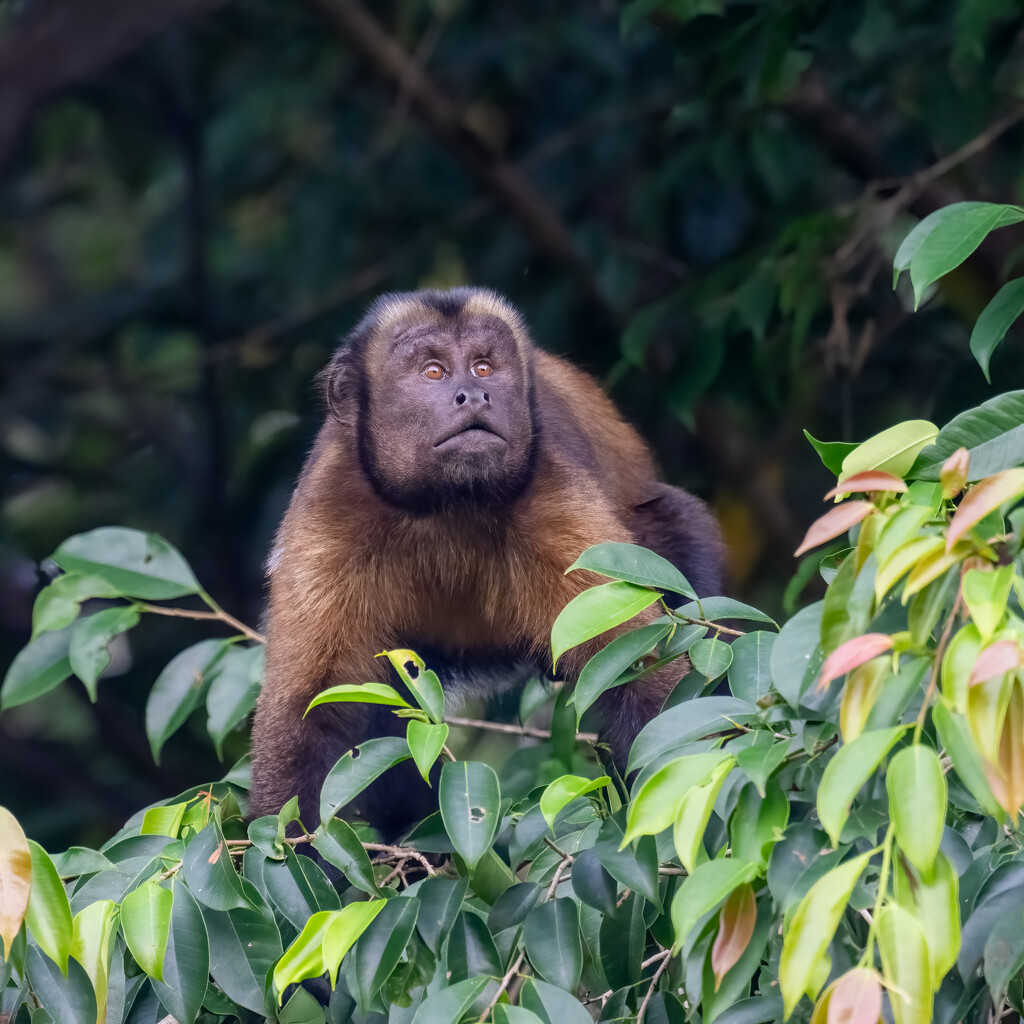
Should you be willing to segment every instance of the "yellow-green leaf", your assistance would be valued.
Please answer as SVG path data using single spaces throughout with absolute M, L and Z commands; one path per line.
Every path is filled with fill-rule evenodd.
M 32 840 L 28 840 L 31 857 L 31 886 L 25 916 L 25 921 L 39 946 L 60 968 L 66 976 L 67 962 L 73 939 L 73 922 L 67 894 L 52 861 L 44 849 Z
M 922 744 L 915 744 L 899 751 L 892 759 L 886 773 L 886 782 L 889 799 L 889 811 L 898 844 L 911 863 L 923 873 L 930 872 L 939 848 L 947 807 L 947 786 L 939 759 L 932 749 Z
M 905 730 L 906 726 L 897 726 L 861 733 L 856 739 L 843 745 L 825 768 L 817 793 L 817 807 L 819 819 L 834 845 L 838 845 L 843 827 L 848 817 L 853 800 L 861 786 L 872 776 L 884 757 Z
M 971 569 L 964 573 L 962 584 L 963 599 L 967 606 L 984 643 L 988 643 L 994 633 L 999 627 L 1005 614 L 1014 573 L 1014 565 L 1007 565 L 993 570 Z
M 961 935 L 958 895 L 958 876 L 952 862 L 940 850 L 929 873 L 921 873 L 911 881 L 898 859 L 895 864 L 895 892 L 898 904 L 914 913 L 923 929 L 929 953 L 932 987 L 936 992 L 946 974 L 956 963 L 960 951 Z
M 673 842 L 683 865 L 689 873 L 695 870 L 705 831 L 716 799 L 725 780 L 735 763 L 734 759 L 730 757 L 715 766 L 707 780 L 686 790 L 678 804 L 673 831 Z
M 938 428 L 930 422 L 921 420 L 912 420 L 897 424 L 875 435 L 859 445 L 844 458 L 838 484 L 841 488 L 845 479 L 855 474 L 871 470 L 880 470 L 901 478 L 909 471 L 920 451 L 933 442 L 938 433 Z
M 932 1012 L 932 970 L 928 946 L 923 929 L 912 913 L 895 903 L 889 903 L 882 907 L 876 919 L 876 931 L 885 979 L 889 987 L 890 1000 L 895 1024 L 930 1024 Z
M 789 916 L 784 927 L 783 945 L 779 968 L 779 984 L 783 995 L 785 1020 L 789 1017 L 805 992 L 813 998 L 823 982 L 822 971 L 826 954 L 854 886 L 870 859 L 870 853 L 865 853 L 829 871 L 814 884 Z
M 167 946 L 173 905 L 172 891 L 153 881 L 144 883 L 123 899 L 121 906 L 121 926 L 129 951 L 145 973 L 158 981 L 163 981 L 163 964 Z
M 385 899 L 351 903 L 335 914 L 324 935 L 322 945 L 323 967 L 329 974 L 332 987 L 336 986 L 338 972 L 342 959 L 386 904 Z
M 923 560 L 944 550 L 944 539 L 937 535 L 927 535 L 910 540 L 894 551 L 884 563 L 880 564 L 876 572 L 875 583 L 875 595 L 878 603 L 900 579 Z
M 606 774 L 595 779 L 569 774 L 557 778 L 547 786 L 539 801 L 540 809 L 549 827 L 553 832 L 555 819 L 560 811 L 572 801 L 586 794 L 608 786 L 611 780 Z

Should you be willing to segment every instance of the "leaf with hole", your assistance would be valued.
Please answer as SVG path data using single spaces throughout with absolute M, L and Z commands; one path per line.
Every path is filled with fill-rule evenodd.
M 471 872 L 492 844 L 500 824 L 500 790 L 497 775 L 489 766 L 478 762 L 459 761 L 446 763 L 442 768 L 439 787 L 439 801 L 442 821 L 455 849 L 466 863 Z
M 410 757 L 408 742 L 404 737 L 385 736 L 368 739 L 341 757 L 328 774 L 321 788 L 320 803 L 321 822 L 329 820 L 388 769 Z
M 66 539 L 51 557 L 66 572 L 96 575 L 114 587 L 121 595 L 153 601 L 161 601 L 201 593 L 201 588 L 186 560 L 166 541 L 156 535 L 121 527 L 104 527 Z

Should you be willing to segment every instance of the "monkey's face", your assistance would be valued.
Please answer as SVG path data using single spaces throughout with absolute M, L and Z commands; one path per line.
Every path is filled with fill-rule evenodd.
M 363 415 L 360 420 L 360 454 L 377 491 L 389 501 L 413 512 L 427 513 L 472 502 L 498 505 L 511 501 L 525 489 L 532 472 L 534 426 L 531 405 L 528 353 L 522 352 L 510 327 L 496 315 L 467 314 L 400 325 L 373 343 L 367 353 Z

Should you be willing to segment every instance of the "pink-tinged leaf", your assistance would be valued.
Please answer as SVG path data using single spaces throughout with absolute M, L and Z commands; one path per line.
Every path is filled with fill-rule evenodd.
M 1024 653 L 1014 641 L 1006 639 L 995 642 L 981 652 L 974 664 L 969 680 L 970 687 L 1024 666 Z
M 835 679 L 847 673 L 892 648 L 894 642 L 889 635 L 878 633 L 869 633 L 852 639 L 842 644 L 827 657 L 823 665 L 818 685 L 820 689 L 825 689 Z
M 898 477 L 880 470 L 868 470 L 840 478 L 836 486 L 825 495 L 825 501 L 840 494 L 857 493 L 865 493 L 877 491 L 896 492 L 904 492 L 908 489 L 906 483 Z
M 960 493 L 967 482 L 970 462 L 968 450 L 964 447 L 960 447 L 945 461 L 940 471 L 940 481 L 944 498 L 951 498 Z
M 0 806 L 0 939 L 3 945 L 2 957 L 10 959 L 13 942 L 20 929 L 28 904 L 31 880 L 31 854 L 26 838 L 20 825 L 11 812 Z
M 827 1024 L 877 1024 L 881 1016 L 882 1008 L 882 991 L 878 976 L 874 971 L 866 968 L 855 968 L 837 979 L 832 990 L 827 1016 Z
M 1024 495 L 1024 467 L 1006 470 L 982 480 L 966 493 L 950 523 L 947 534 L 946 551 L 950 551 L 957 540 L 988 514 L 996 509 L 1005 502 Z
M 757 920 L 757 908 L 753 890 L 749 884 L 743 884 L 733 891 L 721 908 L 719 929 L 712 948 L 711 963 L 715 978 L 715 991 L 719 988 L 725 975 L 738 961 L 749 944 Z
M 796 557 L 844 533 L 877 509 L 874 505 L 867 501 L 850 501 L 837 506 L 829 511 L 812 524 L 795 554 Z

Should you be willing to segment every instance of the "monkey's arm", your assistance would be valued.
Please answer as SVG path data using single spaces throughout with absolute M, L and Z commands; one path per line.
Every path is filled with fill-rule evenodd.
M 703 502 L 685 490 L 659 482 L 652 482 L 649 487 L 651 497 L 633 509 L 631 526 L 636 543 L 660 554 L 679 569 L 700 597 L 719 595 L 723 592 L 725 565 L 724 547 L 719 526 Z

